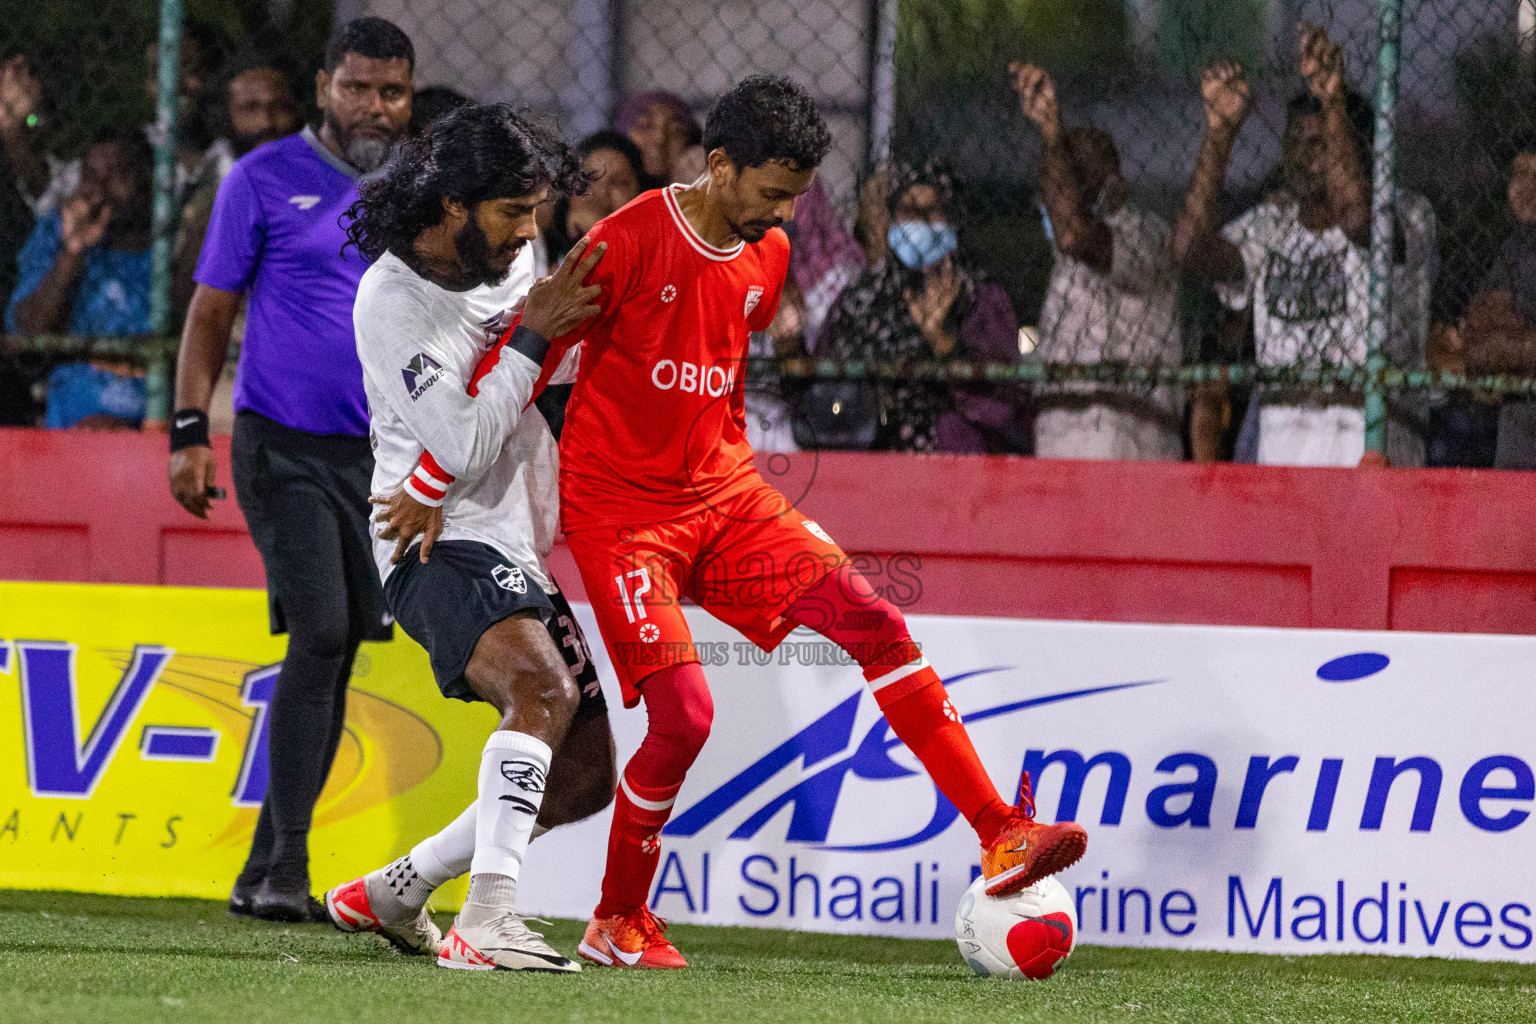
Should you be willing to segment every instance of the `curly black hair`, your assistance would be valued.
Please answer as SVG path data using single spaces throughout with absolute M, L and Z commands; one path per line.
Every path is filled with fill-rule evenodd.
M 739 170 L 762 165 L 771 161 L 783 161 L 802 171 L 814 169 L 822 162 L 831 145 L 830 133 L 813 100 L 802 87 L 782 76 L 758 75 L 744 80 L 718 100 L 709 111 L 704 128 L 703 145 L 707 152 L 721 147 Z
M 422 134 L 403 143 L 380 172 L 359 182 L 359 198 L 342 217 L 349 242 L 371 263 L 388 250 L 406 253 L 419 233 L 443 221 L 443 199 L 451 199 L 471 208 L 485 200 L 526 196 L 547 185 L 558 196 L 584 193 L 590 181 L 578 158 L 559 133 L 505 104 L 466 105 L 445 115 Z

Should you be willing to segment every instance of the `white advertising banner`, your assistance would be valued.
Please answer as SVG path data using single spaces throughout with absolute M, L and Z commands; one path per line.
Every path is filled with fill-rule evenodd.
M 911 615 L 912 633 L 946 681 L 993 779 L 1006 796 L 1030 770 L 1042 821 L 1075 818 L 1090 830 L 1088 854 L 1061 878 L 1078 900 L 1081 942 L 1276 953 L 1374 953 L 1536 961 L 1536 823 L 1528 821 L 1536 794 L 1536 638 L 1075 623 Z M 665 834 L 651 906 L 672 921 L 948 938 L 955 905 L 979 868 L 976 838 L 885 724 L 855 667 L 821 637 L 793 635 L 769 656 L 702 612 L 689 615 L 717 704 L 712 736 L 682 790 Z M 526 911 L 586 918 L 596 903 L 608 828 L 607 814 L 543 837 L 531 850 L 519 890 Z M 644 735 L 644 710 L 622 710 L 610 670 L 603 669 L 622 764 Z M 589 612 L 580 610 L 595 653 L 604 659 Z

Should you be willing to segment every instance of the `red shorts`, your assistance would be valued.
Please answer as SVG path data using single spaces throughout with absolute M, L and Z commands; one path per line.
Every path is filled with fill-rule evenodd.
M 604 641 L 622 687 L 625 707 L 639 703 L 638 683 L 658 670 L 679 664 L 701 661 L 683 613 L 683 598 L 694 602 L 765 650 L 773 650 L 793 628 L 782 616 L 790 604 L 849 559 L 815 522 L 797 511 L 777 490 L 761 480 L 757 486 L 683 518 L 639 526 L 599 527 L 568 534 L 566 539 L 577 564 Z

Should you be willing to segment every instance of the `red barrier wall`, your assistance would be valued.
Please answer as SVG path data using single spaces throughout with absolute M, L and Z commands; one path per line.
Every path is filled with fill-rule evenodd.
M 871 574 L 893 599 L 919 612 L 1045 618 L 1536 634 L 1536 475 L 1487 471 L 1291 470 L 1227 465 L 1158 465 L 967 457 L 830 454 L 761 457 L 762 471 L 845 546 L 879 559 Z M 185 514 L 168 495 L 164 436 L 0 430 L 0 464 L 9 483 L 0 502 L 0 579 L 261 587 L 263 574 L 235 503 L 228 470 L 228 438 L 216 439 L 220 483 L 232 492 L 208 524 Z M 584 596 L 568 553 L 560 547 L 553 557 L 555 572 L 574 600 Z

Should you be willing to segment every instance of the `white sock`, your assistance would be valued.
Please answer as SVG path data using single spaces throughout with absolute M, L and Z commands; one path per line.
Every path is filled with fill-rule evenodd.
M 539 812 L 552 755 L 549 745 L 530 735 L 500 729 L 488 738 L 482 756 L 476 805 L 475 849 L 470 866 L 471 876 L 482 874 L 500 874 L 516 881 Z
M 468 871 L 474 852 L 478 801 L 471 803 L 456 819 L 438 833 L 420 842 L 411 852 L 409 857 L 418 872 L 434 888 Z
M 421 841 L 407 854 L 383 868 L 378 874 L 400 908 L 412 914 L 424 908 L 432 892 L 438 887 L 468 870 L 474 852 L 476 805 L 472 804 L 440 832 Z M 376 888 L 371 895 L 374 899 L 388 898 Z

